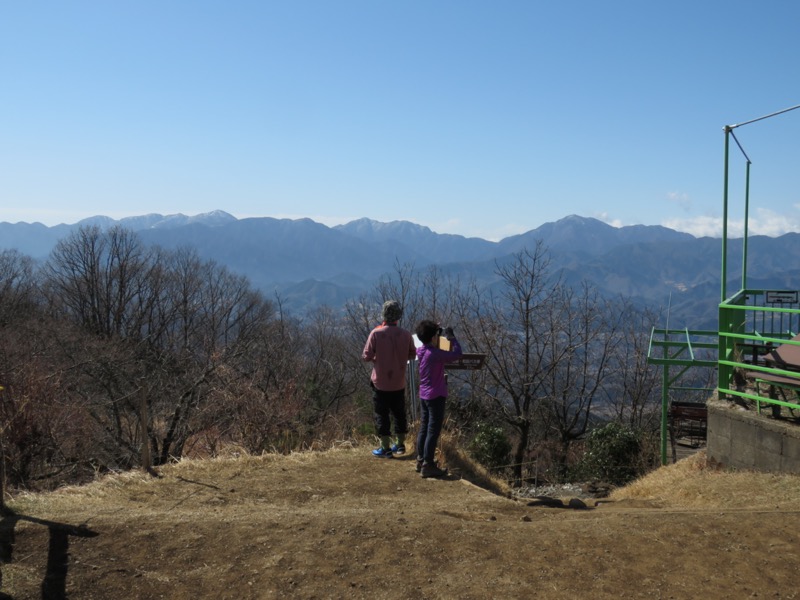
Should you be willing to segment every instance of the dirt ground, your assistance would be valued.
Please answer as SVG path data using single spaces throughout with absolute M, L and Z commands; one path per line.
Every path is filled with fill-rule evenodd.
M 456 472 L 445 480 L 423 480 L 414 471 L 413 458 L 374 459 L 366 446 L 283 456 L 248 457 L 183 462 L 163 469 L 157 479 L 140 472 L 110 476 L 90 485 L 14 499 L 0 526 L 1 598 L 143 599 L 380 598 L 670 598 L 675 599 L 798 598 L 800 551 L 800 478 L 717 473 L 698 462 L 665 467 L 656 486 L 644 481 L 595 505 L 595 500 L 514 499 L 483 489 L 461 477 L 468 474 L 451 461 Z

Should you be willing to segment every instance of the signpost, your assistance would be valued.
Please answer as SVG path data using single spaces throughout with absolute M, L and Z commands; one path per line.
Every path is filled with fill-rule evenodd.
M 463 353 L 459 359 L 445 365 L 445 370 L 454 370 L 458 369 L 465 370 L 478 370 L 483 368 L 486 356 L 486 354 L 478 353 Z

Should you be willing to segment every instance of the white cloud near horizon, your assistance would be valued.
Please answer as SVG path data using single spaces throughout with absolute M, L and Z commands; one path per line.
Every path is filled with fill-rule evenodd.
M 757 235 L 776 237 L 792 232 L 800 232 L 800 216 L 794 215 L 781 214 L 769 209 L 760 208 L 755 210 L 755 214 L 749 216 L 748 236 Z M 699 217 L 668 219 L 661 224 L 673 230 L 689 233 L 696 237 L 722 237 L 723 227 L 723 220 L 721 216 L 704 215 Z M 742 237 L 744 233 L 744 219 L 728 219 L 728 237 Z
M 594 217 L 603 222 L 613 227 L 618 228 L 625 226 L 624 222 L 617 218 L 611 218 L 607 212 L 601 212 L 599 213 L 595 213 Z

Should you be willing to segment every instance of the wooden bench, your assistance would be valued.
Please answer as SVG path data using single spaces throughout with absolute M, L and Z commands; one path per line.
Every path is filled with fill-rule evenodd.
M 768 366 L 785 370 L 794 371 L 798 371 L 798 377 L 800 377 L 800 345 L 790 344 L 781 344 L 781 345 L 764 355 L 765 362 Z M 795 342 L 800 342 L 800 335 L 792 337 L 790 341 Z
M 792 390 L 800 403 L 800 345 L 792 344 L 782 344 L 764 355 L 764 364 L 769 367 L 797 373 L 797 376 L 781 375 L 758 371 L 748 371 L 745 376 L 755 382 L 757 393 L 760 397 L 760 383 L 769 384 L 769 398 L 776 401 L 778 389 L 784 400 L 788 402 L 783 390 Z M 772 415 L 778 419 L 781 415 L 781 406 L 777 404 L 772 404 Z M 800 341 L 800 335 L 792 337 L 791 341 Z
M 676 447 L 678 438 L 688 438 L 691 446 L 697 448 L 707 437 L 707 431 L 708 413 L 706 405 L 702 403 L 678 402 L 672 402 L 669 407 L 668 416 L 668 427 L 674 463 L 677 459 Z
M 757 395 L 761 396 L 760 389 L 760 384 L 763 383 L 769 385 L 769 399 L 777 399 L 779 390 L 784 401 L 788 402 L 784 390 L 792 390 L 795 394 L 797 398 L 797 402 L 800 403 L 800 372 L 797 377 L 782 376 L 758 371 L 751 371 L 746 373 L 746 377 L 753 380 L 756 386 Z M 781 406 L 777 404 L 772 404 L 771 408 L 773 417 L 780 418 L 781 414 Z
M 755 365 L 764 366 L 766 363 L 766 356 L 774 350 L 775 346 L 769 342 L 764 343 L 753 341 L 751 342 L 737 342 L 736 347 L 740 354 L 742 362 Z

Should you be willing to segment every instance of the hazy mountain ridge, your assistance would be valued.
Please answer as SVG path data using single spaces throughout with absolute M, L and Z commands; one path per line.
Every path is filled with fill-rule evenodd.
M 643 305 L 672 306 L 673 315 L 699 329 L 715 320 L 720 287 L 721 240 L 695 237 L 663 227 L 639 225 L 617 228 L 597 220 L 573 215 L 497 242 L 433 232 L 430 228 L 405 221 L 383 223 L 365 218 L 331 228 L 310 219 L 236 218 L 222 210 L 194 216 L 153 214 L 116 220 L 98 215 L 71 225 L 47 227 L 39 223 L 0 223 L 0 249 L 14 248 L 37 259 L 45 259 L 58 240 L 82 226 L 93 225 L 104 229 L 118 225 L 136 231 L 144 242 L 166 248 L 195 247 L 202 258 L 211 259 L 243 275 L 269 295 L 278 291 L 291 309 L 304 311 L 322 303 L 335 307 L 373 286 L 377 278 L 403 264 L 422 270 L 435 263 L 442 273 L 461 278 L 474 277 L 486 284 L 496 281 L 496 264 L 508 261 L 515 253 L 541 240 L 550 252 L 552 269 L 572 284 L 588 279 L 606 295 L 624 295 Z M 755 235 L 749 239 L 748 279 L 779 287 L 797 288 L 796 272 L 788 267 L 800 263 L 800 234 L 792 233 L 776 238 Z M 728 276 L 733 292 L 741 277 L 742 239 L 729 240 Z
M 430 228 L 405 221 L 396 221 L 385 223 L 363 218 L 334 228 L 364 241 L 394 253 L 398 253 L 398 246 L 409 256 L 424 264 L 475 260 L 485 258 L 487 254 L 494 255 L 497 251 L 499 244 L 479 238 L 470 238 L 453 234 L 440 234 L 433 232 Z

